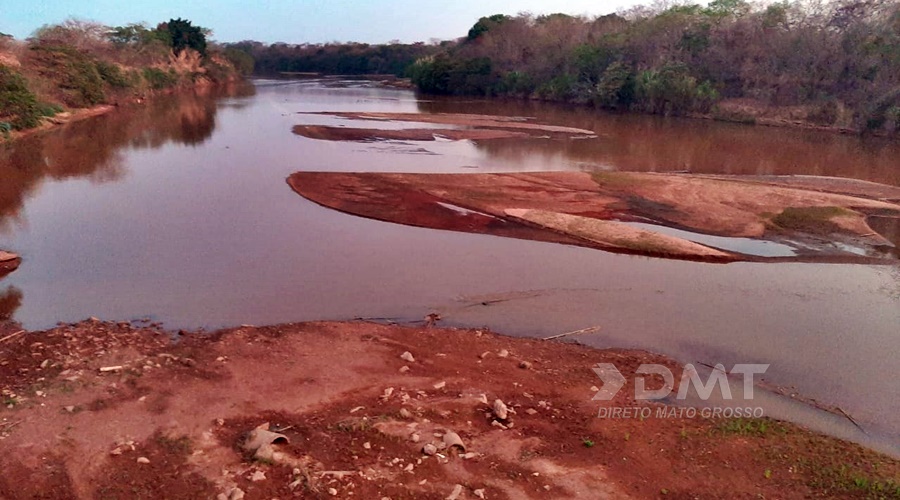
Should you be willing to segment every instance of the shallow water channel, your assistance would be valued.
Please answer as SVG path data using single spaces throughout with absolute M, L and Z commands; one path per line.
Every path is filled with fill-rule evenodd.
M 359 218 L 322 208 L 294 194 L 284 181 L 294 171 L 484 172 L 566 170 L 682 171 L 735 174 L 803 174 L 847 177 L 900 185 L 900 145 L 896 141 L 698 121 L 619 115 L 544 105 L 452 99 L 420 100 L 410 91 L 377 88 L 365 82 L 259 80 L 255 86 L 165 98 L 25 139 L 0 150 L 0 247 L 23 255 L 22 267 L 0 282 L 0 316 L 9 316 L 31 329 L 93 317 L 118 320 L 151 317 L 174 329 L 361 317 L 418 320 L 431 311 L 441 312 L 444 325 L 485 326 L 518 336 L 543 336 L 599 325 L 599 331 L 576 338 L 594 346 L 640 348 L 669 355 L 688 363 L 768 363 L 767 382 L 848 412 L 868 433 L 862 433 L 843 416 L 819 412 L 769 394 L 770 415 L 787 418 L 900 455 L 900 392 L 895 382 L 900 356 L 900 266 L 773 263 L 703 264 L 612 254 L 584 248 L 408 227 Z M 291 134 L 292 125 L 307 124 L 388 127 L 398 125 L 305 114 L 314 111 L 460 112 L 539 117 L 544 122 L 595 130 L 597 138 L 363 143 L 318 141 Z M 895 221 L 882 221 L 895 236 Z

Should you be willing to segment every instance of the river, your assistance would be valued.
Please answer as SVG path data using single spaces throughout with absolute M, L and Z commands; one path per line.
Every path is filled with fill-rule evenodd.
M 438 311 L 447 325 L 487 327 L 516 336 L 543 336 L 599 325 L 600 330 L 577 339 L 593 346 L 648 349 L 691 363 L 770 363 L 766 381 L 847 412 L 868 431 L 861 435 L 843 417 L 807 411 L 788 401 L 775 414 L 900 455 L 900 392 L 895 383 L 900 356 L 900 266 L 744 263 L 717 265 L 611 254 L 584 248 L 408 227 L 359 218 L 322 208 L 293 193 L 284 180 L 295 171 L 486 172 L 591 169 L 749 174 L 805 174 L 843 176 L 900 186 L 900 142 L 882 139 L 691 120 L 600 113 L 590 110 L 530 103 L 418 98 L 412 92 L 338 80 L 256 81 L 254 86 L 162 98 L 19 141 L 0 150 L 0 247 L 23 255 L 21 268 L 0 281 L 0 313 L 34 330 L 93 316 L 116 320 L 149 317 L 173 329 L 364 317 L 413 321 Z M 532 116 L 551 123 L 595 130 L 597 138 L 580 140 L 508 139 L 477 143 L 466 141 L 348 143 L 311 140 L 291 133 L 294 124 L 350 124 L 332 116 L 302 114 L 315 111 L 455 112 Z

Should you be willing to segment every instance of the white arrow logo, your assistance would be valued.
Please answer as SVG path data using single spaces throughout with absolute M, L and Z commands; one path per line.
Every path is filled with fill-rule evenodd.
M 598 363 L 592 369 L 598 376 L 602 380 L 603 384 L 602 388 L 593 395 L 592 400 L 602 400 L 607 401 L 613 399 L 618 392 L 625 385 L 626 380 L 614 365 L 610 363 Z

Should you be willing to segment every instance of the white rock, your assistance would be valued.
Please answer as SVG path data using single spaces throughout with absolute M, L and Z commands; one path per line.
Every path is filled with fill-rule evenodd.
M 482 500 L 486 498 L 484 489 L 477 489 L 473 491 L 474 495 Z
M 332 496 L 336 496 L 338 493 L 337 489 L 336 489 L 332 487 L 327 490 L 330 495 Z
M 251 475 L 250 480 L 253 482 L 257 482 L 261 481 L 266 480 L 266 476 L 264 472 L 262 471 L 257 470 Z
M 447 498 L 446 496 L 446 500 L 456 500 L 459 498 L 463 491 L 463 486 L 458 484 L 456 485 L 455 485 L 451 493 Z
M 430 456 L 435 455 L 433 454 L 437 453 L 437 449 L 435 445 L 429 443 L 425 445 L 424 445 L 422 449 L 422 451 L 425 455 Z
M 149 464 L 150 462 L 150 460 L 148 458 L 144 457 L 138 457 L 136 461 L 141 464 Z
M 403 418 L 409 419 L 412 418 L 412 414 L 409 410 L 405 408 L 401 408 L 399 412 L 399 415 Z
M 505 358 L 509 356 L 509 351 L 505 349 L 501 349 L 498 353 L 498 357 Z
M 408 362 L 412 363 L 416 362 L 414 357 L 409 351 L 405 351 L 400 357 L 404 360 Z
M 369 450 L 367 449 L 371 449 L 371 444 L 369 442 L 365 442 L 363 445 L 363 448 Z
M 404 366 L 399 369 L 400 374 L 401 373 L 405 373 L 409 371 L 410 370 L 409 366 L 404 365 Z
M 500 399 L 495 399 L 493 406 L 493 411 L 496 417 L 501 420 L 507 420 L 509 411 L 507 405 Z
M 441 381 L 433 385 L 433 388 L 437 390 L 442 389 L 447 386 L 445 381 Z

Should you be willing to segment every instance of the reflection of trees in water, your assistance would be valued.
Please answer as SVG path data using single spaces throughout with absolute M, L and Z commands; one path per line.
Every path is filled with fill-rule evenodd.
M 211 137 L 216 125 L 216 99 L 223 97 L 241 97 L 253 94 L 253 87 L 244 83 L 226 86 L 212 87 L 170 96 L 162 96 L 152 99 L 146 105 L 124 107 L 104 116 L 70 124 L 58 130 L 26 137 L 0 148 L 0 232 L 17 221 L 24 202 L 45 178 L 60 180 L 71 178 L 87 178 L 94 182 L 113 182 L 125 175 L 122 148 L 158 148 L 169 142 L 187 145 L 199 145 Z
M 881 138 L 848 136 L 831 133 L 684 119 L 669 119 L 652 116 L 599 112 L 589 108 L 554 105 L 531 101 L 492 101 L 436 99 L 429 102 L 418 102 L 419 111 L 430 113 L 475 113 L 533 117 L 543 122 L 596 130 L 599 138 L 590 140 L 548 141 L 538 140 L 503 140 L 478 142 L 477 147 L 485 153 L 510 163 L 537 158 L 546 161 L 604 165 L 623 170 L 650 171 L 690 170 L 699 173 L 762 174 L 804 174 L 849 177 L 895 185 L 900 184 L 900 172 L 897 168 L 897 159 L 900 155 L 900 142 Z
M 0 291 L 0 321 L 7 321 L 11 319 L 14 313 L 22 304 L 23 293 L 17 288 L 12 286 L 8 286 L 5 291 Z

